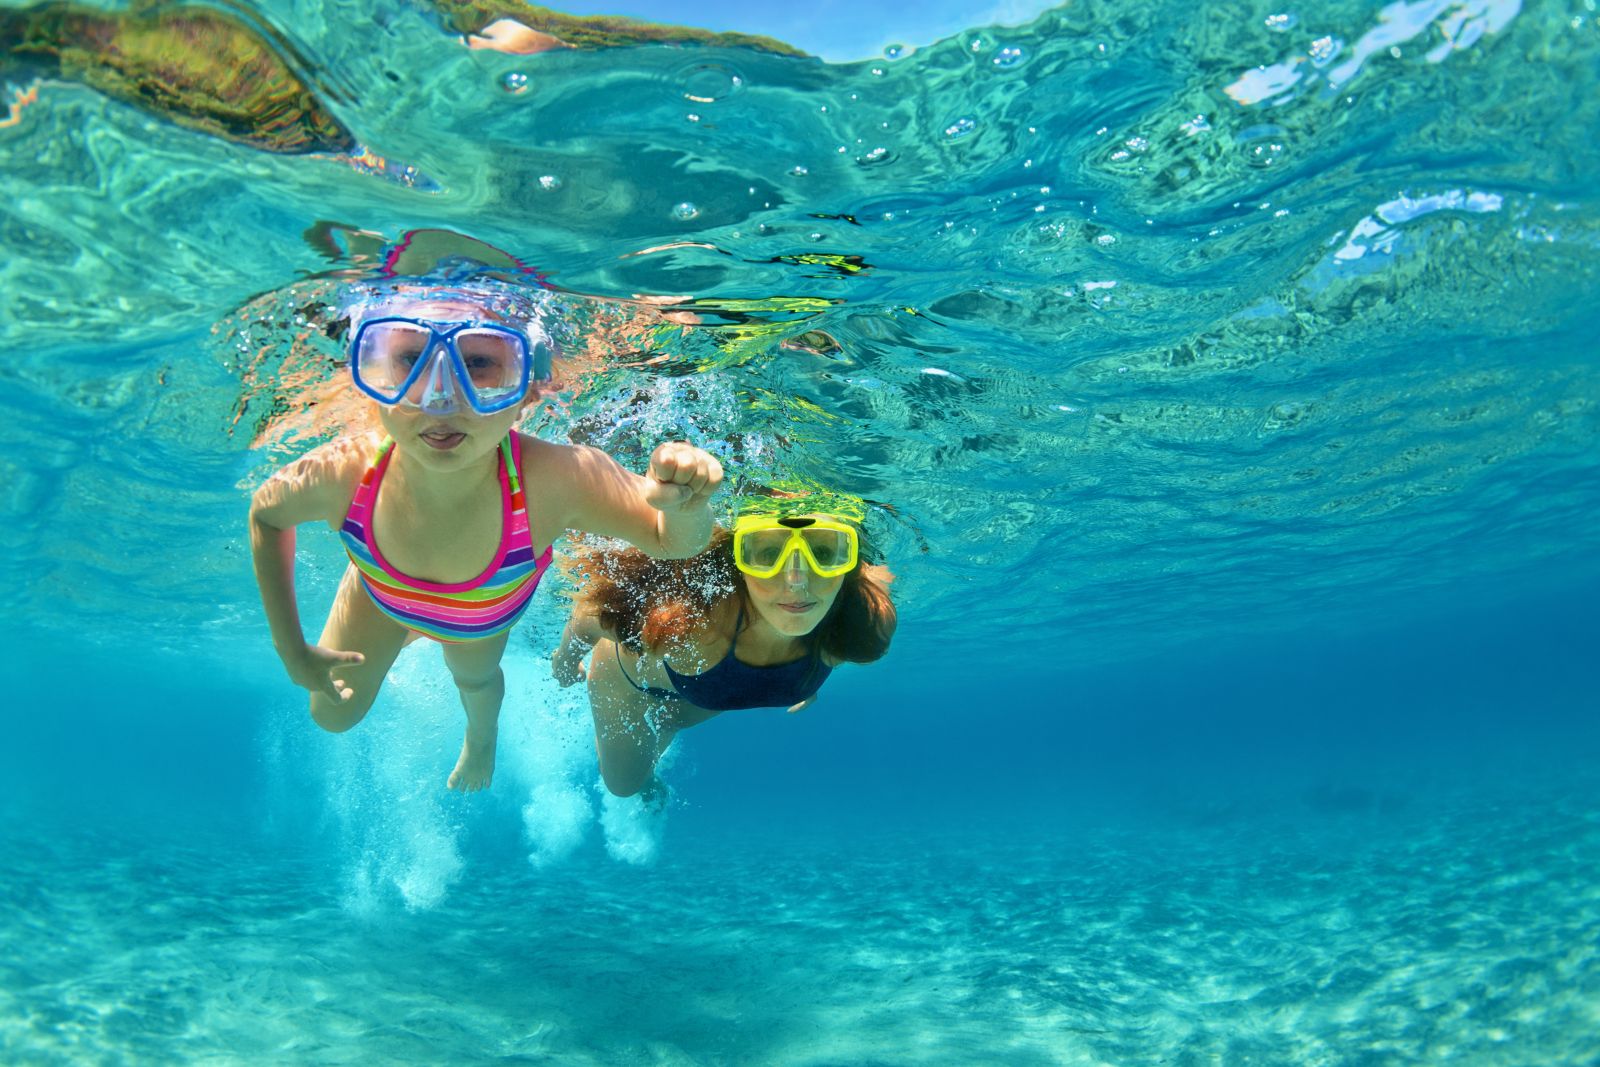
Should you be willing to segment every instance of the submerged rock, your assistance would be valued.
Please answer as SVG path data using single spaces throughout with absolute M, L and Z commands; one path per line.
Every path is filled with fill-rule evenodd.
M 0 69 L 18 69 L 40 76 L 74 81 L 189 128 L 276 153 L 347 152 L 356 145 L 350 133 L 323 105 L 286 59 L 293 48 L 241 19 L 209 8 L 162 7 L 125 12 L 107 12 L 68 3 L 50 3 L 0 13 Z

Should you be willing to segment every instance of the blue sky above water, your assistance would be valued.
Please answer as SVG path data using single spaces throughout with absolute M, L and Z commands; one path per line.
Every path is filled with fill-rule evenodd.
M 575 0 L 557 5 L 561 11 L 581 15 L 612 14 L 723 31 L 740 31 L 774 37 L 833 62 L 881 57 L 887 45 L 925 46 L 967 30 L 997 25 L 1021 25 L 1053 5 L 1045 0 L 976 0 L 934 0 L 925 4 L 908 0 L 869 0 L 864 4 L 849 0 L 822 0 L 800 5 L 743 3 L 738 0 Z

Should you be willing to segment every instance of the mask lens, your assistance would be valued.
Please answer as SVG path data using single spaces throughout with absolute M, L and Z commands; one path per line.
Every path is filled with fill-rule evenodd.
M 385 322 L 364 327 L 360 337 L 356 368 L 361 380 L 378 393 L 397 397 L 414 366 L 427 354 L 432 334 L 427 328 L 407 323 Z
M 810 528 L 801 531 L 801 535 L 820 573 L 829 575 L 848 570 L 854 561 L 850 549 L 850 538 L 845 532 L 837 530 Z
M 743 536 L 739 562 L 744 568 L 759 575 L 769 575 L 776 572 L 782 564 L 790 533 L 787 529 L 750 531 Z
M 518 336 L 505 331 L 482 329 L 466 329 L 455 335 L 454 339 L 473 390 L 482 401 L 494 401 L 519 393 L 524 385 L 527 363 L 525 342 Z

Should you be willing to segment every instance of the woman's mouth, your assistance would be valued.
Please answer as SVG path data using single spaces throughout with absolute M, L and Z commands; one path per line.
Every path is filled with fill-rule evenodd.
M 807 602 L 798 604 L 780 603 L 777 606 L 783 610 L 795 614 L 803 614 L 808 612 L 815 607 L 816 602 Z
M 464 433 L 446 430 L 428 430 L 419 435 L 423 441 L 436 450 L 447 451 L 456 447 L 467 438 Z

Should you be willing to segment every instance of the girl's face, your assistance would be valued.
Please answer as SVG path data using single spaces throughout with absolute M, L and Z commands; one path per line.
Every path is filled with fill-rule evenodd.
M 538 396 L 537 386 L 531 385 L 523 402 L 487 415 L 476 412 L 462 397 L 449 414 L 432 414 L 416 405 L 417 397 L 411 397 L 413 403 L 377 404 L 379 422 L 406 457 L 434 471 L 454 471 L 473 466 L 495 451 L 520 418 L 527 399 Z M 446 300 L 418 301 L 395 308 L 385 308 L 383 313 L 436 322 L 452 322 L 489 320 L 483 309 L 469 302 Z M 421 381 L 412 387 L 419 394 L 423 387 Z
M 742 574 L 750 602 L 756 615 L 771 628 L 788 637 L 802 637 L 816 629 L 831 608 L 843 584 L 845 575 L 828 578 L 818 577 L 796 553 L 779 574 L 764 579 Z

